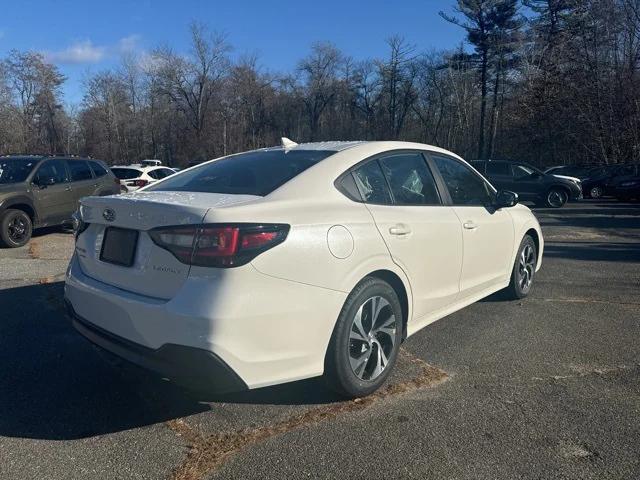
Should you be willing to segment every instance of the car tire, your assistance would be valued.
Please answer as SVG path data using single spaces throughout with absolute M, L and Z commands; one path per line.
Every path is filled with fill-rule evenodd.
M 348 296 L 336 323 L 325 358 L 325 380 L 329 387 L 342 396 L 349 398 L 361 397 L 371 394 L 385 382 L 395 364 L 402 339 L 403 318 L 401 305 L 397 294 L 389 284 L 375 277 L 366 277 Z
M 0 245 L 7 247 L 14 248 L 24 246 L 31 238 L 33 227 L 31 219 L 27 213 L 21 210 L 15 209 L 7 209 L 2 215 L 0 219 Z
M 521 243 L 517 253 L 512 271 L 509 285 L 504 291 L 508 299 L 516 300 L 524 298 L 529 295 L 532 288 L 534 279 L 537 262 L 537 250 L 535 242 L 530 235 L 525 235 Z
M 545 200 L 545 205 L 550 208 L 561 208 L 567 203 L 568 199 L 568 193 L 562 188 L 551 188 L 547 193 Z
M 600 199 L 604 195 L 604 191 L 603 187 L 599 185 L 594 185 L 596 186 L 591 187 L 589 191 L 589 197 L 593 199 Z

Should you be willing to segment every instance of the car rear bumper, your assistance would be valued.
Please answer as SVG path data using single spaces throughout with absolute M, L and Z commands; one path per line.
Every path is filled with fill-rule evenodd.
M 71 317 L 73 326 L 78 332 L 95 345 L 132 363 L 152 371 L 188 387 L 204 388 L 208 391 L 218 393 L 247 390 L 249 388 L 236 373 L 221 359 L 211 352 L 197 348 L 171 344 L 166 344 L 157 349 L 152 349 L 113 334 L 95 325 L 78 315 L 69 301 L 65 300 L 68 315 Z
M 198 371 L 199 380 L 207 383 L 207 389 L 222 375 L 224 388 L 228 385 L 226 370 L 216 365 L 224 365 L 237 376 L 243 388 L 257 388 L 322 375 L 324 367 L 324 358 L 333 327 L 346 298 L 345 293 L 276 278 L 260 273 L 251 265 L 230 269 L 217 269 L 194 267 L 182 286 L 170 300 L 152 298 L 115 287 L 90 277 L 83 272 L 78 259 L 74 255 L 66 274 L 65 297 L 72 309 L 76 328 L 93 342 L 126 359 L 161 373 L 179 383 L 182 377 L 190 378 L 191 360 L 201 361 L 209 366 Z M 113 339 L 123 339 L 127 349 Z

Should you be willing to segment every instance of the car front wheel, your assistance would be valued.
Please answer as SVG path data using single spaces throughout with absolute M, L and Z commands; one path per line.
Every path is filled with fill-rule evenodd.
M 589 191 L 589 194 L 590 198 L 594 199 L 598 199 L 602 197 L 604 193 L 604 190 L 602 186 L 597 185 L 592 187 Z
M 537 262 L 537 251 L 535 242 L 530 235 L 525 235 L 520 245 L 512 271 L 510 282 L 505 292 L 510 299 L 521 299 L 527 296 L 530 292 L 533 284 Z
M 0 243 L 1 245 L 13 248 L 24 246 L 31 238 L 33 228 L 31 219 L 28 214 L 21 210 L 13 209 L 7 209 L 0 219 Z
M 385 382 L 396 361 L 402 337 L 402 310 L 397 294 L 391 286 L 382 280 L 374 277 L 367 277 L 350 293 L 337 320 L 325 360 L 325 378 L 330 388 L 345 397 L 354 398 L 371 394 Z
M 564 189 L 560 188 L 551 188 L 547 194 L 546 199 L 546 206 L 553 208 L 560 208 L 565 205 L 568 200 L 568 194 Z

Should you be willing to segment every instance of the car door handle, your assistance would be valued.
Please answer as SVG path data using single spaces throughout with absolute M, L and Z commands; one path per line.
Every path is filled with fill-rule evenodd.
M 463 224 L 463 226 L 464 228 L 470 230 L 474 230 L 478 228 L 478 225 L 471 221 L 468 221 Z
M 410 234 L 411 233 L 411 229 L 407 226 L 402 224 L 398 224 L 389 228 L 389 233 L 393 235 L 401 236 Z

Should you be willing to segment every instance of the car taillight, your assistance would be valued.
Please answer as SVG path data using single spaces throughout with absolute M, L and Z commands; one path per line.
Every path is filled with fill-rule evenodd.
M 121 185 L 121 182 L 119 178 L 115 177 L 114 178 L 114 183 L 119 186 Z
M 228 225 L 210 224 L 198 226 L 181 226 L 161 227 L 148 231 L 149 235 L 156 245 L 171 252 L 182 263 L 199 266 L 212 267 L 234 267 L 244 265 L 261 253 L 283 242 L 286 238 L 290 227 L 284 224 L 234 224 Z
M 139 187 L 143 187 L 145 186 L 149 183 L 147 180 L 141 179 L 137 179 L 133 181 L 133 186 Z
M 78 236 L 86 230 L 90 225 L 89 223 L 85 223 L 82 219 L 80 212 L 78 210 L 72 214 L 72 223 L 74 235 L 75 240 L 77 241 Z

